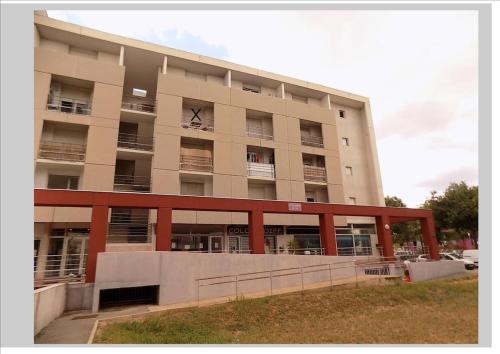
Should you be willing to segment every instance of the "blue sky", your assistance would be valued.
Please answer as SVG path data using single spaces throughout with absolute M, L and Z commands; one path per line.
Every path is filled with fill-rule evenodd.
M 417 206 L 429 196 L 431 190 L 442 191 L 449 183 L 463 180 L 470 184 L 477 184 L 478 177 L 477 164 L 477 14 L 471 11 L 328 11 L 48 11 L 49 16 L 104 31 L 160 44 L 289 76 L 360 94 L 370 98 L 379 154 L 379 159 L 385 195 L 398 195 L 410 206 Z

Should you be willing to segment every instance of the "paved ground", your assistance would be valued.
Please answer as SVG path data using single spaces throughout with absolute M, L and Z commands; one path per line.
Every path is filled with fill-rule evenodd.
M 139 306 L 118 308 L 102 311 L 97 314 L 93 314 L 89 311 L 77 311 L 65 313 L 42 330 L 34 339 L 34 344 L 86 344 L 91 333 L 94 323 L 96 319 L 103 319 L 111 317 L 134 314 L 148 311 L 148 306 Z

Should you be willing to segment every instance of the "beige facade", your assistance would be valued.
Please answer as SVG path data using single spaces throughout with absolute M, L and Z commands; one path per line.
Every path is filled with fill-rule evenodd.
M 84 190 L 201 195 L 220 197 L 268 199 L 384 206 L 382 189 L 369 102 L 365 97 L 215 59 L 105 33 L 52 19 L 35 14 L 35 108 L 35 188 L 76 188 Z M 173 224 L 233 225 L 247 223 L 246 215 L 187 211 L 174 211 Z M 66 223 L 66 227 L 91 221 L 89 210 L 35 208 L 36 223 Z M 265 215 L 265 225 L 298 226 L 318 226 L 318 217 L 295 215 Z M 338 217 L 335 221 L 337 227 L 353 223 L 373 224 L 373 220 Z M 39 236 L 51 232 L 48 226 L 39 230 Z M 151 212 L 148 222 L 155 224 L 155 215 Z M 227 232 L 223 229 L 226 238 L 224 248 L 228 248 Z

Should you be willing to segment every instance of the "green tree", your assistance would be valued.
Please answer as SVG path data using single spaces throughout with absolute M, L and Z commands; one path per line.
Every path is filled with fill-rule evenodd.
M 442 195 L 438 195 L 437 191 L 432 191 L 430 196 L 423 205 L 423 207 L 432 209 L 434 215 L 436 227 L 436 233 L 439 241 L 442 241 L 444 236 L 442 230 L 445 229 L 453 229 L 455 232 L 455 237 L 463 238 L 470 234 L 471 238 L 477 243 L 478 227 L 478 186 L 469 186 L 463 181 L 459 183 L 451 183 Z
M 393 238 L 394 244 L 403 245 L 405 242 L 419 240 L 420 238 L 420 227 L 417 222 L 411 221 L 413 222 L 409 222 L 394 224 L 391 227 Z M 406 207 L 406 204 L 399 198 L 395 196 L 385 196 L 385 205 L 389 207 Z

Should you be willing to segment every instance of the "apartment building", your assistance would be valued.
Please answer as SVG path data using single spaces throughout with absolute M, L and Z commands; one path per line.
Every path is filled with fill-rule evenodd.
M 34 29 L 35 134 L 34 167 L 35 188 L 201 196 L 383 206 L 384 202 L 369 102 L 365 97 L 240 65 L 114 35 L 55 20 L 36 13 Z M 40 279 L 50 277 L 79 276 L 84 275 L 91 215 L 90 208 L 35 207 L 35 278 Z M 212 253 L 250 253 L 247 213 L 173 210 L 171 250 L 176 251 Z M 264 214 L 265 253 L 312 255 L 323 254 L 317 215 Z M 106 251 L 155 251 L 157 211 L 148 209 L 112 208 L 109 214 Z M 335 216 L 337 255 L 353 256 L 379 254 L 375 219 L 370 217 Z

